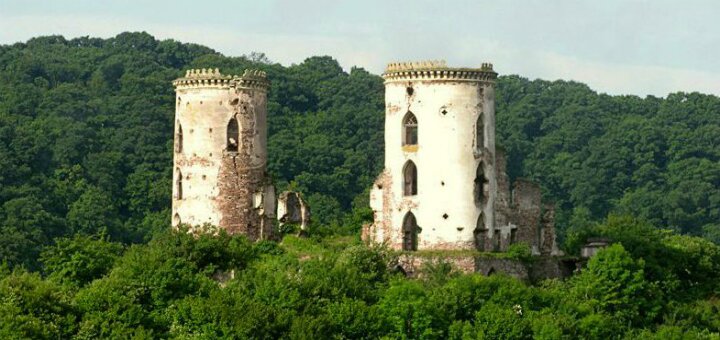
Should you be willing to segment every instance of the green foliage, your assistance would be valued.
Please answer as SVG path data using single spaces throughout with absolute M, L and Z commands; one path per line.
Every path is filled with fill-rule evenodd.
M 27 272 L 23 270 L 17 270 L 0 279 L 0 337 L 4 339 L 18 339 L 22 338 L 43 339 L 69 338 L 77 331 L 77 314 L 70 302 L 71 297 L 67 294 L 57 285 L 51 281 L 44 280 L 37 274 Z
M 124 247 L 101 236 L 78 236 L 62 239 L 41 251 L 47 278 L 3 265 L 0 269 L 0 333 L 3 338 L 242 338 L 339 339 L 354 338 L 457 339 L 490 338 L 494 339 L 657 338 L 688 338 L 709 339 L 720 337 L 720 304 L 717 299 L 717 246 L 703 239 L 650 229 L 660 234 L 662 245 L 680 250 L 685 260 L 669 259 L 664 272 L 649 273 L 649 263 L 618 242 L 594 256 L 579 274 L 565 281 L 553 280 L 534 286 L 500 274 L 487 277 L 476 274 L 459 274 L 446 261 L 431 262 L 417 280 L 391 274 L 388 268 L 395 255 L 384 249 L 367 247 L 348 237 L 319 239 L 288 236 L 279 244 L 268 240 L 253 245 L 242 236 L 191 234 L 184 229 L 157 234 L 149 243 Z M 598 227 L 631 242 L 642 255 L 657 247 L 644 224 L 631 219 L 617 218 Z M 678 290 L 660 290 L 680 283 L 695 282 L 691 294 Z M 688 277 L 678 275 L 685 270 Z
M 578 275 L 565 281 L 547 281 L 536 287 L 502 275 L 485 276 L 457 274 L 447 262 L 430 262 L 420 279 L 408 279 L 389 273 L 387 265 L 396 254 L 362 245 L 357 236 L 360 226 L 372 219 L 367 190 L 383 164 L 383 80 L 356 66 L 346 73 L 332 57 L 312 57 L 299 64 L 285 67 L 258 53 L 245 57 L 226 57 L 206 47 L 169 40 L 159 41 L 146 33 L 123 33 L 109 39 L 45 37 L 0 47 L 0 318 L 0 338 L 198 338 L 335 339 L 355 338 L 456 339 L 479 338 L 595 339 L 599 338 L 716 339 L 720 337 L 720 246 L 720 143 L 720 98 L 696 93 L 673 93 L 664 98 L 604 95 L 575 82 L 532 80 L 504 75 L 497 81 L 497 135 L 508 156 L 510 176 L 533 179 L 542 185 L 544 197 L 557 203 L 560 234 L 569 253 L 576 254 L 589 236 L 603 236 L 615 244 L 596 255 Z M 220 67 L 226 74 L 237 74 L 250 67 L 265 70 L 272 81 L 268 103 L 270 171 L 280 189 L 302 190 L 314 213 L 309 238 L 288 235 L 279 243 L 268 241 L 252 244 L 242 237 L 169 231 L 174 93 L 170 83 L 187 68 Z M 413 253 L 424 258 L 480 255 L 473 251 Z M 498 257 L 528 260 L 529 247 L 518 245 Z M 21 268 L 42 271 L 44 277 Z
M 121 244 L 107 241 L 103 236 L 97 237 L 77 235 L 72 238 L 60 238 L 55 240 L 56 244 L 44 248 L 41 254 L 40 259 L 43 264 L 43 268 L 49 279 L 56 280 L 61 283 L 73 285 L 79 287 L 86 285 L 95 279 L 101 278 L 112 269 L 116 259 L 122 254 L 123 248 Z
M 524 243 L 516 243 L 509 246 L 507 250 L 507 256 L 510 258 L 519 260 L 525 263 L 529 263 L 532 259 L 532 253 L 531 249 L 529 245 Z
M 644 271 L 645 262 L 641 259 L 635 261 L 621 244 L 615 244 L 601 251 L 589 261 L 585 270 L 579 275 L 574 278 L 572 294 L 579 300 L 585 301 L 580 308 L 587 308 L 596 314 L 604 314 L 613 315 L 621 324 L 630 323 L 636 325 L 641 325 L 653 320 L 658 315 L 660 306 L 659 302 L 661 293 L 656 286 L 645 280 Z

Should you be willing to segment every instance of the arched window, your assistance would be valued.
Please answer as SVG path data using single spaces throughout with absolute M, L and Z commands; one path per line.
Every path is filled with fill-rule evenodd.
M 480 113 L 476 123 L 476 149 L 478 150 L 482 150 L 484 146 L 484 135 L 485 137 L 484 128 L 484 114 Z
M 234 116 L 228 123 L 227 128 L 227 145 L 226 150 L 230 152 L 238 152 L 239 148 L 239 127 L 238 122 Z
M 177 226 L 181 224 L 181 219 L 178 213 L 175 213 L 173 217 L 173 225 Z
M 412 112 L 408 111 L 403 120 L 403 136 L 402 145 L 418 145 L 418 123 L 416 117 Z
M 404 218 L 403 223 L 402 229 L 403 233 L 403 250 L 412 251 L 417 250 L 417 240 L 418 228 L 416 218 L 412 212 L 408 212 Z
M 177 168 L 176 171 L 177 175 L 176 182 L 176 198 L 179 200 L 181 200 L 183 196 L 182 188 L 183 190 L 182 181 L 182 174 L 179 168 Z
M 183 133 L 181 124 L 180 124 L 178 120 L 177 125 L 176 140 L 175 149 L 176 153 L 181 153 L 183 148 Z
M 485 221 L 485 215 L 481 212 L 478 218 L 475 230 L 474 231 L 474 236 L 475 246 L 477 250 L 481 251 L 485 251 L 485 245 L 487 237 L 487 229 Z
M 485 175 L 484 165 L 481 161 L 476 171 L 476 177 L 474 181 L 475 185 L 474 186 L 474 198 L 476 204 L 480 204 L 484 203 L 486 198 L 485 195 L 485 186 L 487 182 L 487 179 Z
M 404 185 L 403 190 L 404 196 L 412 196 L 417 195 L 417 169 L 415 165 L 412 161 L 408 161 L 404 167 L 403 172 L 403 183 Z

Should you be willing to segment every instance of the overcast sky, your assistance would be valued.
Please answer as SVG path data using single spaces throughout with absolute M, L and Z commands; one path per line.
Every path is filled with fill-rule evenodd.
M 272 60 L 287 65 L 300 62 L 312 55 L 331 55 L 345 67 L 359 66 L 379 75 L 387 62 L 412 60 L 445 59 L 450 66 L 478 67 L 482 62 L 492 62 L 500 74 L 517 74 L 530 78 L 577 80 L 586 83 L 597 91 L 611 94 L 664 95 L 677 91 L 695 91 L 720 94 L 720 0 L 654 1 L 633 0 L 553 1 L 372 0 L 352 1 L 330 0 L 302 1 L 278 0 L 178 0 L 168 1 L 136 0 L 114 1 L 86 0 L 43 1 L 25 0 L 0 0 L 0 44 L 10 44 L 41 35 L 61 34 L 68 38 L 81 36 L 110 37 L 124 31 L 146 31 L 160 39 L 168 38 L 205 45 L 230 56 L 237 56 L 254 51 L 263 52 Z

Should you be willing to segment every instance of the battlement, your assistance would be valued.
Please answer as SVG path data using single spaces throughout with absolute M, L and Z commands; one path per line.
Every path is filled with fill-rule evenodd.
M 191 69 L 186 71 L 185 76 L 177 79 L 173 81 L 173 85 L 178 89 L 183 88 L 248 88 L 267 89 L 269 82 L 264 71 L 250 69 L 246 69 L 242 76 L 234 75 L 223 75 L 218 68 L 213 69 L 209 68 L 203 68 L 201 69 Z
M 493 65 L 490 63 L 482 63 L 480 68 L 449 68 L 444 60 L 434 60 L 432 61 L 398 62 L 388 64 L 383 77 L 387 82 L 417 80 L 477 81 L 493 81 L 497 78 L 497 73 L 493 71 Z
M 231 85 L 231 87 L 240 88 L 250 88 L 261 89 L 266 90 L 270 84 L 264 71 L 253 69 L 246 69 L 241 77 L 235 76 Z

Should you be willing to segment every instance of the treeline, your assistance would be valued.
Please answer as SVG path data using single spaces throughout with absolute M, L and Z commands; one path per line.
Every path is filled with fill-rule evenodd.
M 111 240 L 124 243 L 145 242 L 169 224 L 174 92 L 170 82 L 189 68 L 218 67 L 226 74 L 237 74 L 250 67 L 264 69 L 272 82 L 269 97 L 269 169 L 280 189 L 292 188 L 303 192 L 312 207 L 316 233 L 356 233 L 362 222 L 371 218 L 366 191 L 381 169 L 383 157 L 383 79 L 357 67 L 346 72 L 330 57 L 310 57 L 301 64 L 284 67 L 257 53 L 241 57 L 226 57 L 204 46 L 157 40 L 146 33 L 123 33 L 111 39 L 83 38 L 68 40 L 60 36 L 37 37 L 25 43 L 0 46 L 0 257 L 6 263 L 36 268 L 40 250 L 56 237 L 105 233 Z M 498 81 L 497 119 L 498 143 L 508 151 L 511 176 L 532 178 L 542 184 L 545 198 L 557 203 L 561 235 L 568 228 L 581 232 L 612 212 L 632 214 L 647 219 L 657 226 L 720 241 L 720 114 L 720 98 L 711 95 L 676 93 L 665 98 L 603 95 L 582 84 L 558 81 L 529 80 L 515 76 L 501 76 Z
M 702 238 L 676 235 L 635 219 L 615 216 L 592 228 L 590 233 L 612 238 L 617 242 L 591 259 L 580 273 L 564 281 L 552 280 L 533 286 L 505 276 L 458 275 L 446 262 L 432 262 L 424 267 L 419 279 L 409 279 L 387 268 L 394 254 L 362 245 L 350 237 L 307 238 L 285 237 L 281 245 L 266 240 L 253 245 L 241 236 L 194 236 L 184 231 L 158 233 L 151 242 L 127 247 L 103 238 L 78 235 L 61 239 L 41 252 L 41 274 L 0 267 L 0 337 L 4 339 L 116 339 L 127 338 L 152 339 L 610 339 L 720 339 L 720 247 Z

